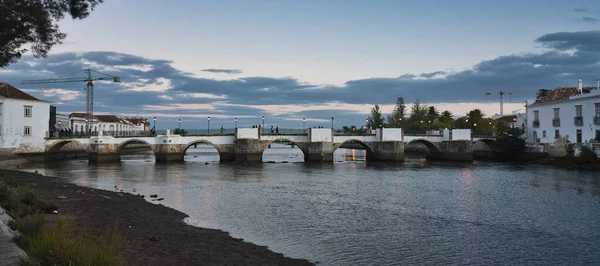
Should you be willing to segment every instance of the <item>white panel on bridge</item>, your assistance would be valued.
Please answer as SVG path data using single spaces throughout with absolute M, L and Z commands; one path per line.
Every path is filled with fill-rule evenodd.
M 380 140 L 383 141 L 401 141 L 402 139 L 402 129 L 400 128 L 383 128 Z
M 431 142 L 442 142 L 443 140 L 443 136 L 437 135 L 405 135 L 404 138 L 404 143 L 406 144 L 412 142 L 410 141 L 419 140 L 425 140 Z
M 236 135 L 237 139 L 259 139 L 259 132 L 258 128 L 237 128 L 236 131 Z
M 452 129 L 452 140 L 471 140 L 471 129 Z
M 442 131 L 443 135 L 442 133 L 443 137 L 443 141 L 450 141 L 450 130 L 446 129 L 445 129 Z
M 331 128 L 310 128 L 309 134 L 310 138 L 310 142 L 332 142 L 332 138 L 333 132 Z

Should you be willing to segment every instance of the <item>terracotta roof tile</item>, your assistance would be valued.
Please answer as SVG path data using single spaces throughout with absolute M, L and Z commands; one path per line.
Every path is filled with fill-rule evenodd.
M 30 100 L 33 101 L 44 101 L 32 96 L 27 93 L 20 90 L 7 83 L 1 82 L 0 83 L 0 96 L 1 96 L 12 99 Z
M 556 101 L 568 100 L 570 96 L 574 96 L 578 94 L 578 88 L 576 87 L 559 87 L 554 90 L 549 94 L 541 99 L 536 101 L 535 103 L 546 103 Z M 596 87 L 584 87 L 581 89 L 585 92 L 583 93 L 588 92 L 594 89 L 596 89 Z

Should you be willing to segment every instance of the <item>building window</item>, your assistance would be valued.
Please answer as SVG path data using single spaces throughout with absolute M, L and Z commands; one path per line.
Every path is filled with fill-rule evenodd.
M 576 111 L 576 115 L 574 116 L 578 117 L 582 117 L 582 107 L 581 105 L 577 105 L 576 107 L 575 105 Z
M 600 103 L 595 103 L 595 115 L 596 117 L 600 117 Z
M 0 103 L 0 115 L 2 115 L 3 111 L 3 103 Z
M 31 127 L 29 126 L 25 126 L 24 129 L 24 136 L 31 136 Z
M 539 110 L 535 110 L 537 111 L 534 111 L 534 121 L 539 121 Z
M 542 133 L 542 137 L 545 138 L 547 137 L 546 130 L 543 130 Z
M 555 131 L 555 139 L 561 138 L 560 137 L 560 133 L 558 129 L 556 130 Z
M 560 108 L 555 108 L 553 109 L 554 113 L 554 119 L 559 119 L 559 112 Z
M 24 106 L 24 116 L 27 117 L 32 117 L 32 106 Z

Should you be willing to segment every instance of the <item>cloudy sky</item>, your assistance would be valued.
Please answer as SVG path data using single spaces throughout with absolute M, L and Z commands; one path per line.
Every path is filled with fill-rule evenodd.
M 0 81 L 6 81 L 39 97 L 54 102 L 60 112 L 85 111 L 84 83 L 21 85 L 20 80 L 84 76 L 82 69 L 89 68 L 120 77 L 121 83 L 97 82 L 95 88 L 95 112 L 128 116 L 158 117 L 157 128 L 177 127 L 177 119 L 182 119 L 184 128 L 206 129 L 206 117 L 211 116 L 211 125 L 233 127 L 234 116 L 239 119 L 238 127 L 260 123 L 260 116 L 266 116 L 265 124 L 283 127 L 302 127 L 302 118 L 307 118 L 306 126 L 329 125 L 333 116 L 337 126 L 363 123 L 373 105 L 380 104 L 386 112 L 391 111 L 397 96 L 403 96 L 408 103 L 417 99 L 460 116 L 473 108 L 480 108 L 489 116 L 499 111 L 499 96 L 485 96 L 485 91 L 504 91 L 530 93 L 505 97 L 505 112 L 523 108 L 524 99 L 533 99 L 537 89 L 576 85 L 579 78 L 583 79 L 585 85 L 595 85 L 600 75 L 600 5 L 595 1 L 532 0 L 528 1 L 444 0 L 401 1 L 395 0 L 364 1 L 360 0 L 277 0 L 212 1 L 204 0 L 106 0 L 88 19 L 80 21 L 65 20 L 61 22 L 62 31 L 68 34 L 65 43 L 55 48 L 47 59 L 24 58 L 18 63 L 0 70 Z

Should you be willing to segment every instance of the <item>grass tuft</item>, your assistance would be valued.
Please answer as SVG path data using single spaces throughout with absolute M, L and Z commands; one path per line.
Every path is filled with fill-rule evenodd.
M 25 249 L 30 257 L 29 260 L 22 261 L 22 265 L 122 265 L 122 259 L 120 252 L 123 245 L 118 229 L 118 222 L 111 232 L 96 239 L 87 234 L 85 228 L 81 230 L 73 230 L 74 226 L 72 220 L 58 216 L 54 222 L 45 223 L 42 214 L 56 210 L 56 206 L 42 201 L 31 189 L 26 187 L 17 179 L 8 176 L 0 175 L 0 205 L 10 213 L 15 219 L 10 222 L 11 228 L 20 231 L 22 235 L 14 240 Z

